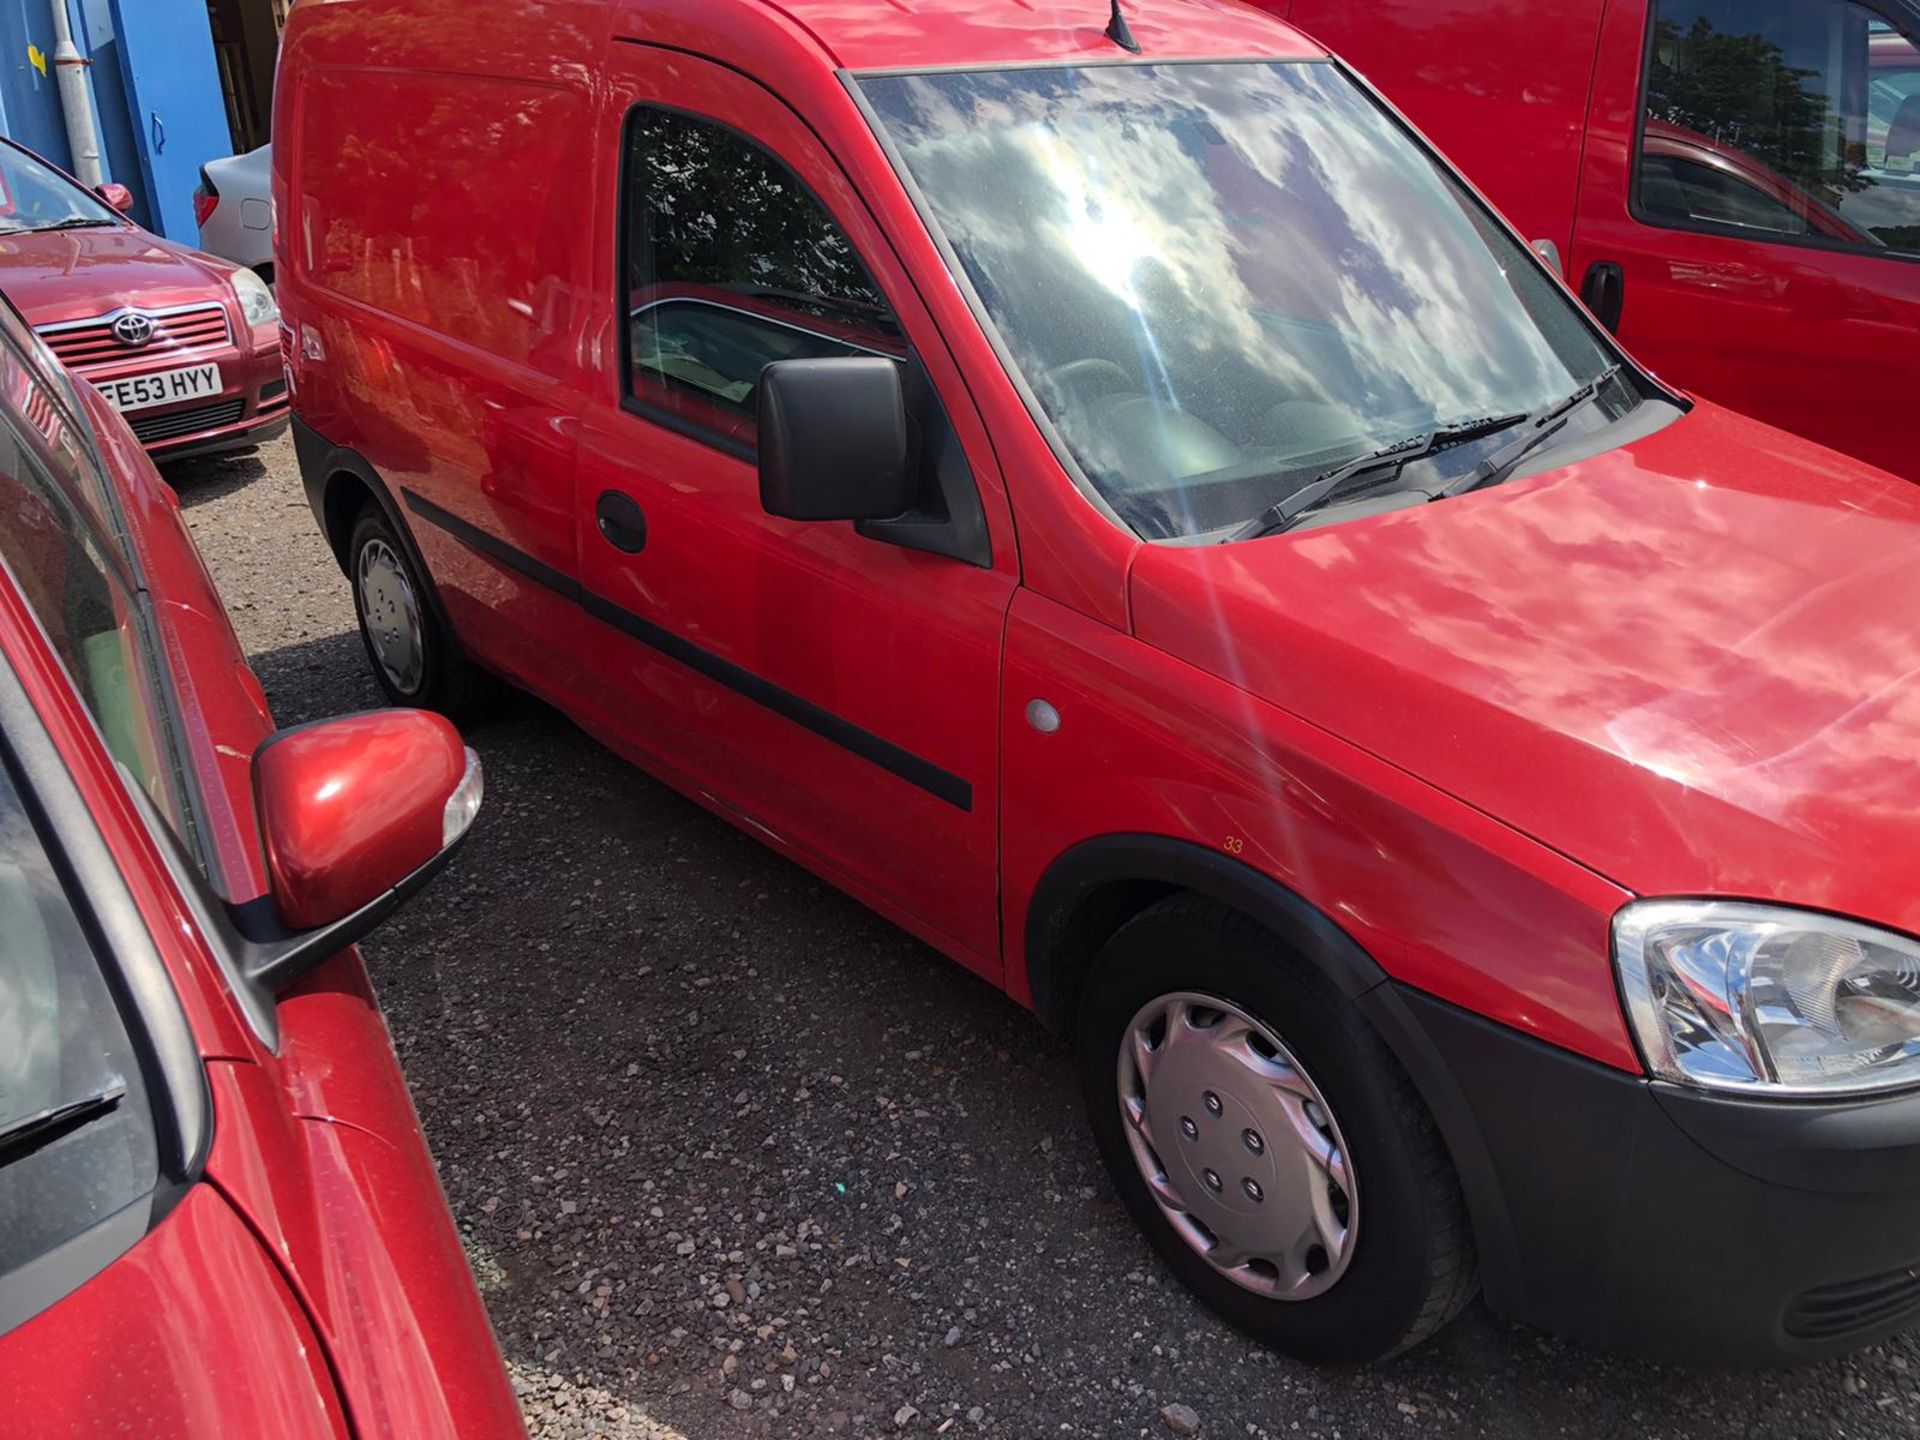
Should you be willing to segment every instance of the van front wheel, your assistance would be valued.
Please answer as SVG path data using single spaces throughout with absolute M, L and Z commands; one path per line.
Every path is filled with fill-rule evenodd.
M 1121 928 L 1102 951 L 1081 1010 L 1078 1062 L 1095 1140 L 1128 1209 L 1181 1281 L 1232 1323 L 1284 1353 L 1315 1362 L 1352 1363 L 1376 1359 L 1419 1343 L 1451 1318 L 1474 1292 L 1475 1272 L 1462 1199 L 1445 1149 L 1411 1084 L 1376 1033 L 1318 968 L 1249 918 L 1199 897 L 1181 896 L 1153 906 Z
M 360 510 L 350 533 L 347 565 L 361 634 L 375 677 L 391 704 L 435 710 L 460 723 L 479 717 L 495 698 L 498 683 L 460 655 L 430 607 L 424 583 L 383 511 L 371 500 Z

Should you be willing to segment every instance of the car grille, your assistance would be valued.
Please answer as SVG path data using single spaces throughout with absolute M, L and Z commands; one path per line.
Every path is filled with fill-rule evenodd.
M 152 444 L 235 423 L 242 418 L 246 402 L 243 397 L 218 403 L 152 417 L 128 416 L 129 423 L 136 437 L 144 444 Z
M 55 354 L 69 368 L 82 374 L 172 352 L 222 346 L 231 342 L 227 313 L 223 305 L 208 304 L 167 312 L 147 312 L 155 327 L 151 342 L 141 347 L 128 347 L 113 334 L 112 325 L 120 312 L 79 322 L 67 322 L 40 328 L 39 333 Z
M 1787 1333 L 1798 1339 L 1820 1341 L 1841 1339 L 1856 1332 L 1882 1328 L 1920 1315 L 1920 1265 L 1861 1280 L 1817 1287 L 1801 1294 L 1789 1304 L 1783 1321 Z

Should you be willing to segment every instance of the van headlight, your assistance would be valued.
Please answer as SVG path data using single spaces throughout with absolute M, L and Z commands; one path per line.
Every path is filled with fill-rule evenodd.
M 1712 1088 L 1780 1095 L 1835 1095 L 1920 1086 L 1920 940 L 1815 912 L 1752 903 L 1658 900 L 1627 904 L 1614 919 L 1614 952 L 1626 1009 L 1649 1069 L 1658 1078 Z
M 230 282 L 236 294 L 244 317 L 250 327 L 276 323 L 279 316 L 277 303 L 270 287 L 253 270 L 241 267 L 231 273 Z

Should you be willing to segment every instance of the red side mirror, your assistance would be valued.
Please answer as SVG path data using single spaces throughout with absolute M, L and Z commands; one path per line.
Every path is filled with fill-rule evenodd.
M 134 202 L 133 193 L 124 185 L 117 182 L 108 182 L 96 187 L 95 192 L 99 198 L 116 211 L 123 213 L 131 212 Z
M 295 932 L 330 925 L 370 905 L 429 865 L 465 833 L 479 807 L 482 785 L 480 762 L 448 721 L 429 712 L 402 709 L 362 713 L 291 729 L 269 738 L 254 755 L 254 789 L 274 901 L 283 924 Z

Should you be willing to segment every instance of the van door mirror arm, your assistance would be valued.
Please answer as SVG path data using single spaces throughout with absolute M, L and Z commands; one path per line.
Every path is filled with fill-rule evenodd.
M 903 364 L 903 387 L 908 420 L 910 473 L 916 477 L 915 504 L 903 514 L 888 519 L 856 521 L 856 531 L 865 538 L 947 556 L 987 570 L 994 564 L 991 541 L 971 467 L 941 399 L 917 353 L 910 352 Z
M 762 507 L 771 515 L 802 521 L 850 521 L 865 538 L 944 555 L 990 569 L 991 545 L 970 467 L 944 408 L 918 356 L 864 355 L 771 362 L 760 371 L 757 398 L 757 456 Z

